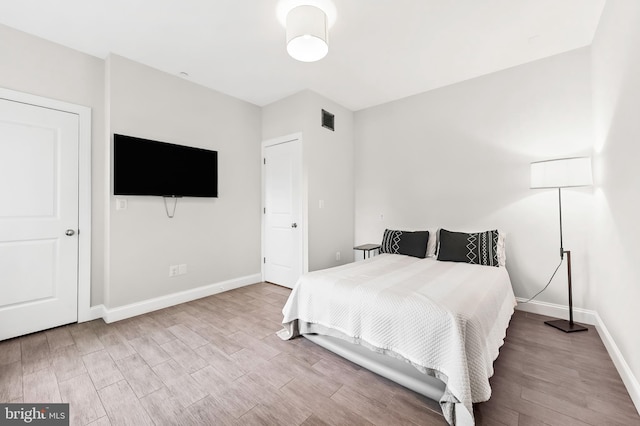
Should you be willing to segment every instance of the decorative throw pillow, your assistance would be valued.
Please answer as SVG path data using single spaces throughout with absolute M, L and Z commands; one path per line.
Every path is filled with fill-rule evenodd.
M 443 261 L 450 261 L 499 267 L 497 244 L 498 245 L 499 232 L 495 230 L 483 232 L 473 233 L 451 232 L 444 229 L 440 229 L 439 234 L 439 243 L 438 260 Z
M 416 231 L 412 232 L 386 229 L 383 234 L 383 238 L 380 249 L 380 253 L 401 254 L 421 258 L 426 258 L 427 245 L 429 237 L 429 231 Z

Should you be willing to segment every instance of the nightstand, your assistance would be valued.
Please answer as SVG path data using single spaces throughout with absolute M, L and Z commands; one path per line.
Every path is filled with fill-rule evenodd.
M 354 250 L 359 250 L 363 251 L 363 259 L 368 258 L 370 258 L 370 252 L 377 249 L 379 254 L 380 244 L 364 244 L 354 247 Z

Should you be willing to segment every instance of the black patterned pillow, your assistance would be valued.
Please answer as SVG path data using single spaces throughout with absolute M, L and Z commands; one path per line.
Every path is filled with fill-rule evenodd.
M 497 247 L 499 234 L 497 230 L 483 232 L 473 233 L 451 232 L 444 229 L 440 229 L 439 238 L 439 243 L 438 260 L 443 261 L 463 262 L 466 263 L 499 267 Z
M 408 231 L 390 230 L 388 229 L 384 231 L 383 238 L 380 249 L 380 253 L 401 254 L 421 258 L 426 258 L 427 244 L 429 237 L 429 231 Z

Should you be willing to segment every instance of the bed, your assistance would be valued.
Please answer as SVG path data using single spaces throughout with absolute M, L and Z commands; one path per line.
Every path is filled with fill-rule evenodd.
M 385 253 L 369 259 L 303 275 L 294 288 L 283 309 L 283 328 L 278 335 L 284 340 L 302 335 L 336 353 L 428 397 L 439 401 L 446 420 L 453 425 L 474 425 L 472 404 L 488 400 L 491 394 L 489 379 L 493 374 L 493 364 L 504 341 L 507 327 L 516 303 L 507 271 L 504 267 L 494 267 Z

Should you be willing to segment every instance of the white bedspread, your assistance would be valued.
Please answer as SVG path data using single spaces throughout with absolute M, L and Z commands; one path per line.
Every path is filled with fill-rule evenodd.
M 493 363 L 504 340 L 507 327 L 516 303 L 507 271 L 503 268 L 421 259 L 402 255 L 384 254 L 370 259 L 303 275 L 294 288 L 283 310 L 285 328 L 279 335 L 284 338 L 296 337 L 298 321 L 322 325 L 350 337 L 351 341 L 408 361 L 422 372 L 434 375 L 446 383 L 445 392 L 440 402 L 445 417 L 450 424 L 465 425 L 474 424 L 472 403 L 488 400 L 491 394 L 489 379 L 493 374 Z

